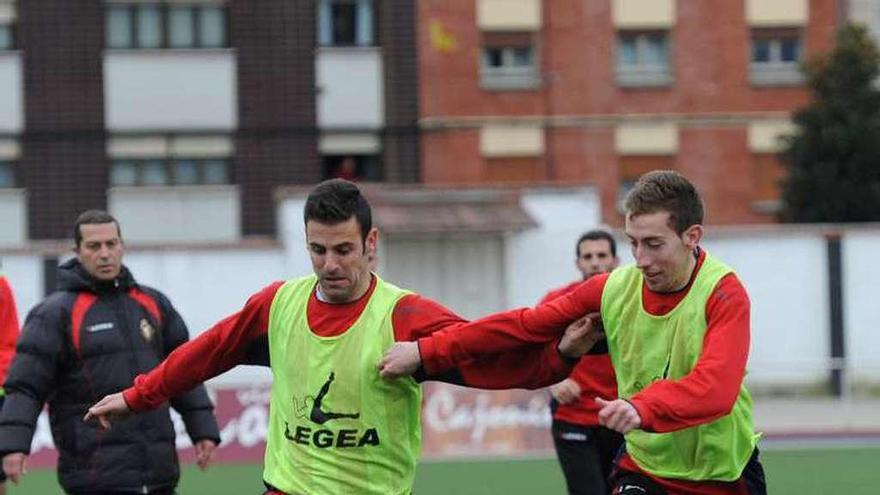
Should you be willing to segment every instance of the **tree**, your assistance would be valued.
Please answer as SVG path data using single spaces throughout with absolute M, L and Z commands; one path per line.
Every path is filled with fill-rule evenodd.
M 844 26 L 837 32 L 835 47 L 828 53 L 812 58 L 804 67 L 812 97 L 811 103 L 794 114 L 795 134 L 787 137 L 782 157 L 789 173 L 783 184 L 782 198 L 783 202 L 782 220 L 794 222 L 855 222 L 880 220 L 880 93 L 876 84 L 880 68 L 880 54 L 865 29 L 859 26 Z

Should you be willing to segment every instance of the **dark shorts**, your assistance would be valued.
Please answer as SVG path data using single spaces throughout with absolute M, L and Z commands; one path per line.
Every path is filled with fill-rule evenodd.
M 617 470 L 612 476 L 612 495 L 668 495 L 665 489 L 644 474 L 631 472 L 623 470 Z M 759 450 L 756 446 L 742 474 L 739 483 L 745 484 L 748 495 L 767 495 L 766 481 L 763 468 L 759 458 Z
M 2 465 L 0 465 L 0 484 L 1 484 L 6 481 L 7 477 L 6 478 L 5 472 L 2 468 Z M 4 395 L 0 395 L 0 410 L 2 410 L 2 408 L 5 398 L 5 393 Z
M 623 441 L 623 437 L 618 433 L 600 426 L 585 426 L 554 420 L 552 430 L 555 449 L 566 480 L 569 495 L 586 495 L 607 493 L 607 479 L 611 473 L 615 457 Z

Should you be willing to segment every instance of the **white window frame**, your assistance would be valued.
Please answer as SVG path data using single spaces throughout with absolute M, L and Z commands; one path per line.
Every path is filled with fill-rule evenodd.
M 770 35 L 766 34 L 759 29 L 754 29 L 751 34 L 749 48 L 749 80 L 751 84 L 758 86 L 781 86 L 800 85 L 804 83 L 804 77 L 800 70 L 800 62 L 803 56 L 803 39 L 801 30 L 792 29 L 791 34 Z M 798 59 L 793 61 L 782 61 L 782 42 L 787 39 L 793 39 L 797 41 Z M 770 61 L 754 61 L 755 43 L 759 40 L 764 40 L 770 42 Z
M 319 0 L 317 16 L 318 26 L 318 45 L 324 47 L 349 47 L 356 46 L 369 47 L 376 46 L 376 12 L 374 0 Z M 355 4 L 355 10 L 354 43 L 341 43 L 333 39 L 333 27 L 332 8 L 333 4 Z
M 481 85 L 484 89 L 501 90 L 534 89 L 540 86 L 540 80 L 537 50 L 535 43 L 524 46 L 484 46 L 481 51 L 480 60 L 480 75 Z M 529 50 L 531 64 L 521 65 L 516 64 L 515 50 L 524 48 Z M 489 50 L 501 50 L 502 65 L 498 67 L 491 66 L 489 62 Z
M 647 31 L 619 30 L 617 34 L 616 41 L 616 79 L 619 86 L 626 87 L 650 87 L 669 86 L 673 81 L 671 63 L 671 40 L 670 34 L 667 30 L 657 31 L 653 30 Z M 659 64 L 645 61 L 647 51 L 652 43 L 651 38 L 661 36 L 665 49 L 665 63 Z M 620 53 L 621 46 L 625 40 L 634 40 L 636 47 L 636 64 L 622 63 L 622 58 Z
M 230 45 L 229 11 L 227 3 L 197 2 L 142 2 L 132 1 L 130 2 L 109 2 L 105 4 L 104 25 L 106 36 L 105 48 L 109 50 L 163 50 L 167 49 L 182 50 L 196 50 L 227 49 Z M 138 18 L 140 9 L 147 6 L 158 8 L 159 22 L 159 46 L 143 46 L 138 31 L 139 22 Z M 172 46 L 171 16 L 174 9 L 189 9 L 192 13 L 192 24 L 193 39 L 192 44 L 177 46 Z M 202 13 L 208 10 L 218 10 L 222 15 L 222 40 L 220 44 L 204 44 L 202 37 Z M 120 9 L 127 11 L 129 16 L 128 38 L 127 42 L 120 46 L 114 46 L 110 44 L 112 37 L 110 33 L 115 26 L 111 24 L 110 17 L 111 11 Z

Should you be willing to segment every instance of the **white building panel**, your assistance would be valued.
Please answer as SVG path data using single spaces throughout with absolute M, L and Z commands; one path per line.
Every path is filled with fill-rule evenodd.
M 119 220 L 123 230 L 124 239 L 128 242 L 148 242 L 152 243 L 173 242 L 235 242 L 241 237 L 240 198 L 237 186 L 178 186 L 174 187 L 121 187 L 111 188 L 108 197 L 109 211 Z
M 384 127 L 384 95 L 382 55 L 379 48 L 324 48 L 317 51 L 316 64 L 316 73 L 318 92 L 317 117 L 319 127 L 323 129 L 378 129 Z
M 19 52 L 0 53 L 0 133 L 19 133 L 23 128 L 24 123 L 23 110 L 23 98 L 21 58 Z
M 234 52 L 227 50 L 213 50 L 206 53 L 193 51 L 107 52 L 104 59 L 105 116 L 107 128 L 113 131 L 184 130 L 233 130 L 238 126 L 236 60 Z

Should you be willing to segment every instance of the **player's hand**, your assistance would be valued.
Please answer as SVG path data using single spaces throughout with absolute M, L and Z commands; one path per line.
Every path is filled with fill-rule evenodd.
M 208 439 L 204 439 L 197 442 L 194 446 L 196 452 L 197 464 L 201 471 L 206 470 L 214 455 L 217 444 L 214 440 Z
M 595 343 L 605 338 L 602 324 L 599 313 L 591 313 L 570 324 L 566 329 L 558 345 L 558 350 L 562 356 L 571 359 L 578 359 L 591 349 Z
M 396 342 L 386 352 L 383 358 L 378 365 L 380 376 L 384 379 L 389 380 L 409 376 L 416 372 L 421 365 L 421 360 L 419 348 L 417 342 Z
M 106 396 L 97 403 L 91 406 L 83 419 L 87 422 L 95 418 L 103 429 L 109 429 L 111 426 L 111 419 L 116 418 L 122 418 L 132 413 L 124 399 L 123 394 L 120 392 Z
M 577 399 L 581 393 L 581 389 L 577 382 L 576 382 L 570 378 L 568 378 L 550 387 L 550 392 L 552 397 L 561 404 L 567 404 Z
M 16 453 L 11 453 L 4 456 L 2 461 L 3 469 L 8 479 L 17 485 L 20 481 L 22 476 L 27 473 L 27 469 L 26 465 L 27 457 L 25 453 L 18 452 Z
M 600 425 L 625 435 L 628 431 L 641 427 L 641 419 L 639 414 L 635 407 L 626 400 L 620 399 L 609 401 L 597 397 L 595 400 L 601 408 L 598 415 Z

